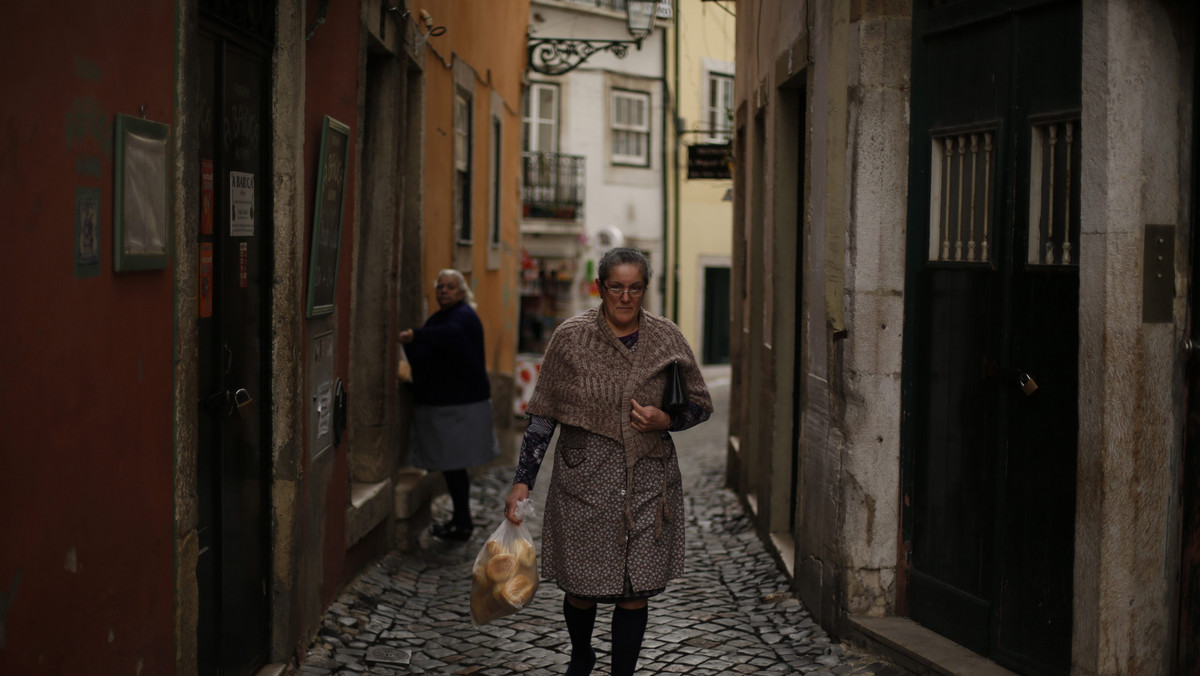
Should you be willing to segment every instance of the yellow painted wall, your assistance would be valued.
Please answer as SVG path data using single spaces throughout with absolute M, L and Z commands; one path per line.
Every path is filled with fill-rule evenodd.
M 677 323 L 699 357 L 702 351 L 701 314 L 703 305 L 702 282 L 704 260 L 728 260 L 732 254 L 732 201 L 723 200 L 732 187 L 732 180 L 687 180 L 687 144 L 706 140 L 700 134 L 684 133 L 676 149 L 678 181 L 670 184 L 679 186 L 677 221 L 674 198 L 670 200 L 672 241 L 678 224 L 678 292 Z M 714 3 L 697 0 L 677 0 L 676 6 L 678 51 L 678 66 L 674 63 L 676 50 L 672 49 L 669 76 L 673 78 L 678 71 L 676 104 L 678 117 L 684 118 L 685 126 L 682 130 L 707 128 L 703 104 L 706 89 L 704 59 L 733 63 L 735 56 L 736 18 L 731 14 L 733 3 Z

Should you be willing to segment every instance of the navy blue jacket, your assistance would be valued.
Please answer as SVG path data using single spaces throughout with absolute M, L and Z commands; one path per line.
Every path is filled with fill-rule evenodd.
M 404 346 L 412 367 L 414 396 L 417 404 L 430 405 L 466 404 L 487 400 L 491 394 L 486 365 L 482 325 L 477 313 L 465 302 L 460 302 L 432 314 L 422 328 L 413 330 L 413 342 Z

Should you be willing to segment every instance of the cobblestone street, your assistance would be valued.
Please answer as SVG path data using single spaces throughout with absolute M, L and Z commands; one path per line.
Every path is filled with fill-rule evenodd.
M 676 436 L 684 478 L 687 544 L 686 574 L 650 603 L 650 618 L 637 673 L 694 675 L 802 673 L 818 676 L 849 675 L 903 676 L 908 673 L 874 656 L 861 654 L 832 640 L 789 592 L 787 580 L 761 542 L 733 493 L 723 488 L 725 423 L 728 392 L 728 367 L 705 369 L 718 411 L 710 422 Z M 501 466 L 476 478 L 472 487 L 472 510 L 478 527 L 468 544 L 449 545 L 424 539 L 420 552 L 389 554 L 361 574 L 331 606 L 301 668 L 301 674 L 524 674 L 540 676 L 563 674 L 571 648 L 561 612 L 562 592 L 551 582 L 544 582 L 527 609 L 483 627 L 472 626 L 468 604 L 472 564 L 479 549 L 503 517 L 503 506 L 514 468 Z M 599 657 L 594 674 L 608 674 L 608 606 L 600 606 L 593 643 Z M 539 511 L 542 507 L 552 460 L 548 456 L 533 494 Z M 444 495 L 433 503 L 435 522 L 447 517 L 450 503 Z M 541 531 L 538 517 L 529 521 L 536 545 Z

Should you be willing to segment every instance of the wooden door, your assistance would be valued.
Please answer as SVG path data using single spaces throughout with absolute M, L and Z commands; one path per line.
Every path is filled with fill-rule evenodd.
M 704 313 L 703 364 L 727 364 L 730 360 L 730 342 L 731 320 L 730 289 L 731 280 L 729 267 L 704 267 Z
M 1077 422 L 1078 278 L 1081 14 L 1078 2 L 1041 1 L 952 3 L 926 0 L 915 8 L 911 140 L 908 317 L 905 354 L 904 543 L 908 555 L 907 606 L 912 618 L 972 649 L 1022 673 L 1066 674 L 1070 664 Z
M 200 515 L 198 577 L 200 587 L 199 648 L 201 674 L 250 674 L 266 663 L 269 649 L 269 506 L 268 423 L 270 262 L 270 178 L 265 148 L 270 135 L 268 97 L 269 53 L 261 40 L 229 23 L 250 17 L 245 12 L 226 15 L 205 13 L 201 37 L 197 40 L 198 74 L 200 184 L 191 196 L 201 216 L 197 245 L 200 252 L 199 350 L 200 376 L 198 471 Z M 221 3 L 217 12 L 248 4 Z

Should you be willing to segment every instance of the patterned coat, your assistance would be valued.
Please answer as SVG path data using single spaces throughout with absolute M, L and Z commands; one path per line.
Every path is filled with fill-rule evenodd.
M 637 432 L 631 425 L 632 399 L 643 405 L 660 405 L 666 385 L 666 370 L 674 360 L 679 362 L 689 400 L 711 414 L 712 402 L 691 349 L 673 322 L 646 312 L 640 314 L 637 350 L 628 350 L 615 335 L 597 307 L 563 323 L 552 336 L 527 413 L 557 420 L 562 425 L 543 523 L 542 573 L 570 593 L 583 596 L 614 596 L 662 588 L 682 573 L 684 548 L 682 486 L 675 447 L 668 432 Z

